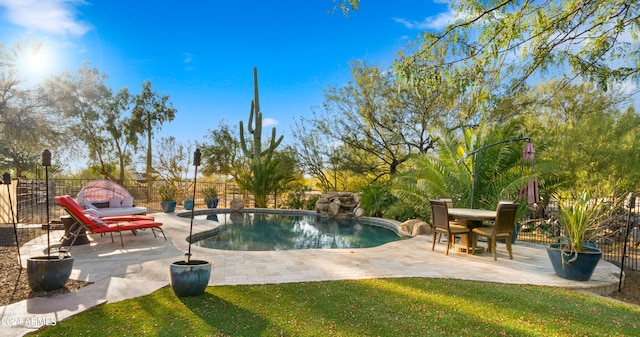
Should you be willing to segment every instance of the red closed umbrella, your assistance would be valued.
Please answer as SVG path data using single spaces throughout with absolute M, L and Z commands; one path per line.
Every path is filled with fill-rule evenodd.
M 539 202 L 539 195 L 538 184 L 537 179 L 533 179 L 519 192 L 524 195 L 527 201 L 527 204 L 534 204 Z M 532 166 L 535 164 L 535 150 L 531 142 L 527 142 L 523 151 L 523 162 L 524 162 Z

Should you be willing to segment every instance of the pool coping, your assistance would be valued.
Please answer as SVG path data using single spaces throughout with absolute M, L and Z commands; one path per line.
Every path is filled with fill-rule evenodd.
M 328 215 L 321 214 L 311 210 L 273 209 L 275 208 L 244 208 L 239 210 L 235 210 L 228 208 L 208 208 L 204 209 L 192 210 L 194 216 L 213 214 L 229 214 L 236 213 L 245 214 L 249 213 L 287 215 L 294 215 L 313 216 L 325 218 L 345 219 L 356 220 L 363 220 L 370 224 L 386 228 L 393 231 L 403 239 L 414 237 L 401 229 L 401 222 L 391 219 L 372 217 L 332 217 Z M 192 235 L 194 242 L 199 240 L 203 237 L 214 235 L 219 231 L 219 227 L 216 227 L 203 232 L 198 232 Z M 191 211 L 176 212 L 176 215 L 181 218 L 185 218 L 190 220 Z M 185 238 L 188 242 L 189 237 Z

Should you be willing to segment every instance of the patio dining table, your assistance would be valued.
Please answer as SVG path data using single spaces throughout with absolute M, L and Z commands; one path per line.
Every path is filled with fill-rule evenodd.
M 450 217 L 462 223 L 471 230 L 474 228 L 480 227 L 484 221 L 490 221 L 496 219 L 497 212 L 494 210 L 474 209 L 468 208 L 449 208 L 448 213 Z M 461 240 L 467 240 L 469 248 L 473 243 L 472 241 L 475 236 L 470 234 L 465 235 L 461 235 Z M 455 246 L 457 251 L 465 251 L 467 246 L 461 247 Z M 482 252 L 483 249 L 478 249 L 483 247 L 477 247 L 477 252 Z

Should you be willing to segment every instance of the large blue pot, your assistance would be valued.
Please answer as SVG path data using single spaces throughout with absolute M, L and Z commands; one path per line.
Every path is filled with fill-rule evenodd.
M 207 286 L 209 281 L 212 268 L 212 264 L 210 262 L 201 260 L 192 260 L 188 262 L 181 261 L 173 262 L 170 267 L 171 286 L 176 296 L 181 297 L 196 296 L 202 294 Z
M 194 201 L 190 200 L 187 200 L 183 202 L 183 206 L 185 210 L 192 210 L 194 206 Z
M 210 208 L 217 208 L 219 201 L 219 199 L 217 198 L 213 199 L 211 199 L 207 200 L 207 207 Z
M 518 223 L 517 223 L 512 233 L 511 239 L 511 243 L 515 243 L 517 239 L 518 234 L 521 229 L 522 225 Z M 497 239 L 497 242 L 504 243 L 505 243 L 505 239 L 499 238 L 501 239 Z
M 69 279 L 72 270 L 74 258 L 70 256 L 66 256 L 61 259 L 57 255 L 47 256 L 32 257 L 27 260 L 27 273 L 29 286 L 34 291 L 46 291 L 60 289 L 64 287 L 64 286 Z
M 547 252 L 555 272 L 557 276 L 570 280 L 581 281 L 588 281 L 591 277 L 602 255 L 602 251 L 596 248 L 590 247 L 585 247 L 585 250 L 580 252 L 562 252 L 560 243 L 554 243 L 547 246 Z M 575 261 L 569 262 L 575 255 L 575 254 L 579 255 Z
M 162 200 L 161 205 L 163 212 L 168 213 L 173 213 L 175 210 L 177 203 L 176 201 L 163 201 Z

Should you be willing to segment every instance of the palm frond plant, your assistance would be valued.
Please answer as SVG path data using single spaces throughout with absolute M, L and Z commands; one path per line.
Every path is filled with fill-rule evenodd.
M 471 183 L 470 174 L 465 166 L 457 162 L 464 152 L 464 141 L 451 133 L 447 133 L 436 142 L 437 154 L 426 154 L 414 155 L 407 160 L 404 171 L 398 174 L 393 181 L 391 193 L 403 203 L 416 209 L 416 213 L 429 214 L 429 200 L 444 195 L 451 196 L 455 204 L 463 207 L 469 205 L 471 190 Z
M 394 197 L 390 193 L 388 184 L 383 183 L 371 184 L 362 188 L 362 193 L 360 199 L 360 206 L 364 209 L 367 216 L 382 217 L 384 216 L 386 211 L 394 201 Z
M 470 207 L 472 194 L 474 198 L 474 204 L 480 208 L 494 209 L 499 201 L 505 199 L 516 200 L 522 187 L 532 179 L 537 178 L 536 171 L 530 167 L 524 167 L 522 163 L 522 143 L 508 143 L 489 148 L 473 159 L 464 155 L 489 144 L 518 136 L 519 129 L 511 124 L 499 128 L 468 130 L 461 134 L 446 131 L 436 142 L 436 154 L 418 155 L 411 158 L 406 166 L 410 168 L 396 177 L 392 193 L 404 202 L 417 207 L 427 208 L 431 199 L 444 195 L 451 196 L 457 207 Z M 473 176 L 474 168 L 476 173 L 475 193 L 473 193 Z

